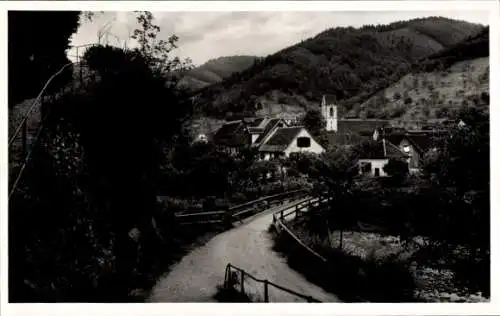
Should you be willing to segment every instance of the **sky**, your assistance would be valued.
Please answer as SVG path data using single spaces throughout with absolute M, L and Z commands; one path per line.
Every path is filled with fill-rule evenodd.
M 386 24 L 396 21 L 429 16 L 440 16 L 469 21 L 475 23 L 488 24 L 488 11 L 407 11 L 403 12 L 393 11 L 328 11 L 310 12 L 276 11 L 195 12 L 152 12 L 155 18 L 155 24 L 160 26 L 160 39 L 166 39 L 173 34 L 179 36 L 178 47 L 174 55 L 184 58 L 190 57 L 194 65 L 199 65 L 211 59 L 223 56 L 244 55 L 266 56 L 286 47 L 311 37 L 329 28 L 341 26 L 350 26 L 357 27 L 368 24 Z M 123 46 L 126 42 L 129 47 L 134 45 L 133 40 L 126 41 L 137 26 L 136 21 L 136 13 L 124 11 L 112 12 L 97 12 L 92 21 L 82 21 L 81 26 L 72 38 L 72 46 L 97 43 L 99 31 L 107 31 L 108 35 L 101 36 L 101 43 L 106 42 L 111 45 Z M 73 47 L 68 53 L 69 58 L 73 61 L 76 51 Z

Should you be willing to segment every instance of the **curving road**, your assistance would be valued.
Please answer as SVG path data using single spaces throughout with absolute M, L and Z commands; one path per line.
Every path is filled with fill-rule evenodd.
M 287 207 L 287 203 L 280 206 L 276 206 L 247 220 L 240 226 L 220 234 L 216 236 L 205 245 L 192 251 L 188 254 L 178 263 L 172 267 L 171 271 L 160 279 L 154 287 L 148 300 L 150 302 L 216 302 L 213 297 L 217 290 L 216 286 L 223 284 L 226 264 L 230 263 L 261 279 L 267 279 L 277 284 L 303 294 L 311 296 L 324 302 L 338 302 L 339 300 L 332 294 L 307 281 L 302 275 L 288 267 L 285 259 L 271 249 L 273 240 L 267 230 L 272 222 L 272 213 Z M 303 302 L 303 300 L 269 286 L 269 293 L 270 302 Z M 250 279 L 248 283 L 245 282 L 245 292 L 249 292 L 258 299 L 263 297 L 263 285 L 254 282 Z

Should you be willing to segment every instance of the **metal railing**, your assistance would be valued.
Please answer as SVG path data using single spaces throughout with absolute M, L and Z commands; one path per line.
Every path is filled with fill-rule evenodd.
M 311 296 L 305 295 L 279 285 L 266 279 L 260 279 L 250 274 L 244 270 L 235 266 L 230 263 L 229 262 L 226 266 L 224 282 L 224 289 L 229 290 L 234 289 L 238 282 L 235 281 L 233 276 L 235 272 L 239 277 L 239 290 L 241 294 L 246 294 L 245 289 L 245 279 L 246 277 L 263 284 L 264 302 L 270 302 L 269 295 L 269 286 L 273 287 L 303 299 L 308 302 L 322 302 L 316 299 Z
M 230 207 L 226 210 L 203 212 L 184 214 L 176 214 L 177 219 L 181 225 L 206 224 L 227 223 L 229 222 L 240 221 L 249 216 L 268 209 L 271 204 L 276 203 L 284 203 L 286 199 L 297 199 L 306 195 L 307 195 L 307 191 L 304 189 L 295 190 L 263 197 L 258 199 Z

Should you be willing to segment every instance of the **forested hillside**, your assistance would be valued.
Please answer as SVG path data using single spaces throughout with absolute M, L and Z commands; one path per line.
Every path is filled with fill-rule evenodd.
M 210 60 L 202 65 L 191 70 L 181 79 L 181 84 L 186 86 L 192 90 L 196 90 L 212 84 L 220 82 L 234 73 L 242 71 L 253 65 L 258 58 L 254 56 L 226 56 Z
M 350 114 L 356 116 L 373 118 L 409 120 L 438 119 L 448 117 L 458 110 L 463 105 L 469 105 L 480 106 L 489 105 L 489 29 L 487 28 L 479 34 L 455 45 L 421 60 L 417 63 L 412 71 L 390 86 L 380 91 L 359 106 L 355 105 Z
M 314 37 L 280 51 L 265 58 L 243 72 L 234 74 L 222 82 L 203 89 L 195 98 L 195 105 L 199 112 L 205 115 L 222 117 L 229 112 L 240 113 L 244 111 L 251 113 L 270 104 L 284 104 L 295 105 L 302 108 L 317 104 L 322 94 L 335 95 L 345 108 L 349 109 L 367 99 L 376 92 L 396 81 L 410 71 L 414 62 L 450 47 L 469 37 L 478 34 L 484 27 L 480 25 L 439 17 L 431 17 L 393 23 L 388 25 L 368 25 L 360 28 L 340 27 L 327 30 Z

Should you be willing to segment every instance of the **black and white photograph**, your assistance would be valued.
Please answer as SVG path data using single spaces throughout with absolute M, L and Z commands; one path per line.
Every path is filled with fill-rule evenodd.
M 7 81 L 8 165 L 3 194 L 8 232 L 7 266 L 8 303 L 491 303 L 490 206 L 490 12 L 486 10 L 454 10 L 449 6 L 419 10 L 282 10 L 260 11 L 256 2 L 253 10 L 194 10 L 141 9 L 140 3 L 113 11 L 94 5 L 91 10 L 61 9 L 55 1 L 51 9 L 7 9 Z

